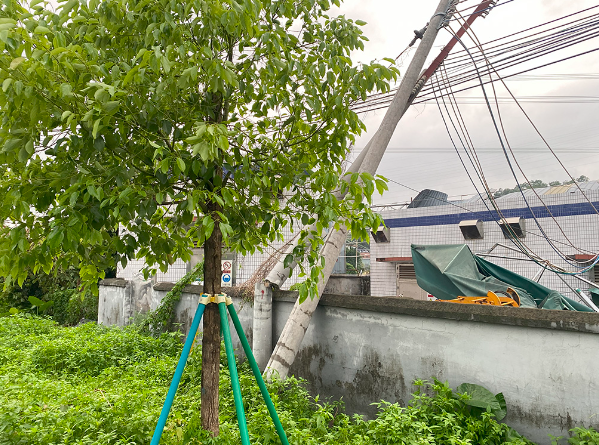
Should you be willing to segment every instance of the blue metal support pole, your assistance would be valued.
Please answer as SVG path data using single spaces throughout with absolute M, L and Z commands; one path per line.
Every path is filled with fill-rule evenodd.
M 203 295 L 202 295 L 190 328 L 169 389 L 153 436 L 151 441 L 151 445 L 158 445 L 162 434 L 171 408 L 189 355 L 201 319 L 205 309 L 205 303 L 202 299 Z

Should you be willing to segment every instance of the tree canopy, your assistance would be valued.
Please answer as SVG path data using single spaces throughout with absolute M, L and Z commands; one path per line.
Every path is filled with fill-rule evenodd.
M 165 269 L 175 258 L 189 259 L 191 247 L 204 243 L 218 223 L 225 245 L 245 255 L 281 237 L 283 228 L 298 221 L 305 225 L 316 221 L 317 235 L 338 222 L 350 226 L 354 237 L 366 237 L 368 228 L 380 224 L 367 205 L 376 186 L 381 192 L 385 181 L 365 174 L 341 182 L 341 166 L 356 135 L 365 127 L 349 106 L 372 91 L 387 91 L 398 73 L 391 60 L 355 65 L 349 58 L 352 51 L 363 48 L 362 22 L 326 15 L 335 0 L 70 0 L 55 7 L 42 0 L 27 3 L 5 0 L 0 10 L 0 169 L 0 215 L 5 229 L 0 241 L 0 275 L 23 281 L 29 269 L 51 272 L 56 266 L 79 265 L 82 279 L 93 286 L 114 255 L 123 266 L 133 258 L 145 258 L 148 274 L 157 268 Z M 322 237 L 303 234 L 295 256 L 305 255 L 312 266 L 320 266 L 318 250 Z M 312 268 L 302 294 L 306 295 L 318 277 L 319 267 Z M 340 187 L 350 190 L 345 200 L 336 200 L 332 192 Z
M 580 175 L 575 181 L 567 180 L 562 182 L 558 181 L 552 181 L 548 184 L 538 179 L 529 182 L 522 183 L 517 186 L 513 188 L 500 188 L 494 193 L 494 197 L 498 198 L 505 195 L 518 192 L 522 189 L 522 190 L 534 188 L 544 188 L 550 186 L 556 186 L 573 184 L 575 182 L 585 182 L 590 181 L 588 177 L 584 175 Z

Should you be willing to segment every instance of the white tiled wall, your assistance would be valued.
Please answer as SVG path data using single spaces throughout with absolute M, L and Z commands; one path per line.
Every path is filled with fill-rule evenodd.
M 496 222 L 487 220 L 484 224 L 484 240 L 464 240 L 457 224 L 395 228 L 390 229 L 390 243 L 376 243 L 371 239 L 371 295 L 394 295 L 396 291 L 395 282 L 395 266 L 391 263 L 377 262 L 375 258 L 394 257 L 411 257 L 411 244 L 467 244 L 474 253 L 485 253 L 496 243 L 516 247 L 511 241 L 505 238 Z M 599 215 L 595 214 L 586 215 L 560 216 L 555 214 L 556 223 L 551 217 L 538 218 L 539 223 L 544 232 L 565 255 L 569 255 L 581 253 L 592 254 L 599 252 Z M 472 212 L 486 211 L 484 204 L 480 201 L 472 203 L 459 204 L 462 208 L 452 205 L 396 210 L 380 213 L 385 219 L 419 217 Z M 543 236 L 540 229 L 532 218 L 526 218 L 526 236 L 522 241 L 536 254 L 567 270 L 573 270 L 572 266 L 560 258 Z M 587 285 L 572 277 L 562 276 L 566 284 L 557 274 L 547 271 L 542 274 L 540 283 L 571 298 L 579 300 L 566 283 L 575 288 L 587 289 Z M 489 261 L 511 270 L 528 278 L 532 278 L 541 267 L 532 262 L 486 257 Z M 585 198 L 578 192 L 542 196 L 546 205 L 585 203 Z M 526 204 L 521 196 L 498 200 L 502 209 L 526 208 Z M 499 247 L 492 252 L 497 255 L 526 258 L 522 254 Z M 532 207 L 543 205 L 536 196 L 528 196 L 528 204 Z M 599 191 L 586 191 L 587 197 L 594 202 L 599 201 Z M 590 278 L 592 273 L 585 273 L 584 278 Z M 580 252 L 575 247 L 585 250 Z
M 253 255 L 243 256 L 237 254 L 233 264 L 236 269 L 236 285 L 241 284 L 248 280 L 260 266 L 260 265 L 270 257 L 276 256 L 285 243 L 278 241 L 273 243 L 261 252 L 256 251 Z M 156 281 L 161 282 L 176 282 L 184 276 L 190 269 L 189 264 L 179 259 L 171 265 L 166 273 L 161 272 L 157 272 L 156 277 Z M 138 275 L 145 264 L 143 260 L 131 260 L 123 269 L 119 263 L 117 269 L 117 277 L 129 280 Z M 292 276 L 284 284 L 282 288 L 287 289 L 292 285 L 299 281 L 304 281 L 299 276 L 300 269 L 297 267 Z M 286 239 L 291 239 L 294 235 L 288 225 L 283 231 Z

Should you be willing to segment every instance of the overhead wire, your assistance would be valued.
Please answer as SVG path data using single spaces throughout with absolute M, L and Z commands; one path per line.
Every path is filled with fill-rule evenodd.
M 502 219 L 504 219 L 499 208 L 494 201 L 493 197 L 487 184 L 482 173 L 482 167 L 479 162 L 473 147 L 470 147 L 472 151 L 472 156 L 465 147 L 469 144 L 463 142 L 466 140 L 466 136 L 458 118 L 460 129 L 464 136 L 464 141 L 461 137 L 448 109 L 447 105 L 443 99 L 444 106 L 451 123 L 457 135 L 460 142 L 466 151 L 469 159 L 473 165 L 478 176 L 486 191 L 490 201 L 491 201 L 496 211 Z M 447 132 L 459 158 L 469 177 L 469 178 L 482 199 L 482 194 L 480 193 L 466 167 L 454 141 L 442 111 L 437 97 L 435 92 L 436 101 L 439 108 L 440 113 L 443 119 Z M 483 93 L 487 102 L 488 107 L 499 138 L 509 164 L 509 158 L 501 140 L 501 136 L 497 127 L 486 93 L 483 85 Z M 543 234 L 547 238 L 542 227 L 540 225 L 537 220 L 533 210 L 532 211 L 520 187 L 520 190 L 528 208 L 529 208 L 533 217 L 537 223 L 538 228 Z M 524 245 L 517 240 L 517 237 L 510 237 L 520 250 L 530 256 L 525 245 Z M 454 36 L 462 45 L 472 58 L 472 62 L 475 66 L 478 73 L 478 68 L 475 63 L 471 53 L 468 50 L 464 43 L 460 41 L 456 34 Z M 558 255 L 560 255 L 563 259 L 567 261 L 568 259 L 562 255 L 560 251 L 553 246 L 552 246 Z M 490 213 L 492 214 L 486 203 L 483 198 L 483 202 L 487 208 Z M 478 169 L 474 162 L 473 158 L 477 159 Z M 435 88 L 434 84 L 431 84 L 431 88 L 433 88 L 433 93 Z M 518 182 L 517 178 L 514 173 L 512 168 L 512 172 L 517 181 Z M 505 224 L 504 228 L 505 227 L 509 228 L 509 225 Z M 465 124 L 462 118 L 462 122 L 465 126 Z M 438 76 L 436 76 L 437 81 L 438 83 Z M 450 97 L 450 103 L 451 101 L 451 95 Z M 482 87 L 482 81 L 481 84 Z M 452 105 L 453 108 L 453 102 Z M 461 112 L 460 115 L 461 118 Z
M 523 191 L 518 179 L 512 166 L 502 138 L 493 112 L 484 87 L 481 80 L 481 85 L 487 106 L 490 115 L 497 135 L 512 175 L 515 179 L 519 190 L 525 203 L 531 214 L 538 228 L 546 238 L 552 248 L 561 258 L 567 262 L 569 262 L 567 257 L 549 241 L 543 228 L 540 224 Z M 524 242 L 520 241 L 517 236 L 509 237 L 520 250 L 528 255 L 529 249 Z M 489 190 L 488 184 L 485 181 L 484 186 L 486 191 L 497 212 L 499 210 Z M 471 56 L 471 53 L 457 35 L 450 29 L 451 33 L 466 50 Z M 478 73 L 478 68 L 473 57 L 472 58 L 472 62 Z M 505 227 L 509 227 L 509 224 L 505 224 Z
M 489 11 L 499 6 L 502 6 L 515 0 L 506 0 L 506 1 L 499 3 L 495 3 L 485 8 L 476 10 L 473 12 L 469 14 L 463 15 L 466 17 L 476 14 L 478 14 L 482 12 Z M 476 6 L 471 7 L 467 8 L 462 9 L 464 10 L 458 11 L 457 10 L 454 12 L 463 12 L 467 10 L 479 7 L 478 5 Z M 452 21 L 456 19 L 451 19 L 448 21 Z
M 554 216 L 550 209 L 539 195 L 524 172 L 513 151 L 505 130 L 498 101 L 494 82 L 491 82 L 491 85 L 496 105 L 498 119 L 507 146 L 517 167 L 532 191 L 545 208 L 558 229 L 573 248 L 580 251 L 570 240 Z M 466 32 L 474 42 L 478 44 L 479 50 L 484 57 L 485 53 L 474 31 L 468 28 Z M 490 73 L 492 69 L 499 78 L 500 78 L 499 74 L 494 71 L 493 66 L 486 57 L 485 58 L 486 63 Z M 504 86 L 515 101 L 515 98 L 511 91 L 503 81 Z M 460 13 L 457 13 L 458 17 L 464 20 Z M 448 26 L 452 33 L 456 33 Z M 588 199 L 583 192 L 583 196 L 588 200 Z M 567 172 L 570 177 L 571 175 Z M 525 113 L 527 117 L 529 116 Z
M 451 201 L 447 201 L 432 195 L 430 197 L 434 200 L 441 202 L 444 204 L 449 205 L 461 209 L 470 214 L 475 214 L 476 212 L 468 208 L 456 203 Z M 415 192 L 415 193 L 419 193 L 422 191 L 404 184 L 390 178 L 387 178 L 389 182 L 390 182 Z M 374 205 L 370 208 L 385 207 L 407 207 L 410 203 L 405 203 L 401 204 L 384 204 Z M 569 245 L 558 240 L 552 239 L 552 242 L 563 245 L 567 246 Z M 530 231 L 528 234 L 544 239 L 543 236 Z M 582 249 L 580 250 L 589 254 L 596 254 L 592 250 Z
M 561 30 L 547 37 L 542 38 L 530 39 L 528 41 L 514 45 L 509 49 L 512 51 L 521 51 L 515 55 L 501 59 L 500 62 L 503 62 L 503 68 L 507 65 L 506 60 L 515 59 L 520 63 L 531 60 L 531 58 L 539 57 L 590 39 L 596 37 L 596 33 L 588 35 L 589 27 L 592 32 L 598 25 L 592 21 L 593 17 L 589 18 L 587 17 L 574 22 L 584 22 L 575 26 Z M 463 42 L 456 36 L 454 36 L 461 44 L 470 59 L 470 63 L 474 66 L 475 73 L 478 78 L 488 108 L 490 113 L 505 156 L 512 173 L 517 183 L 519 182 L 511 164 L 495 119 L 485 90 L 481 74 L 474 57 Z M 498 215 L 504 220 L 503 216 L 493 197 L 488 185 L 480 173 L 482 173 L 482 167 L 472 146 L 472 153 L 468 153 L 467 144 L 464 144 L 455 125 L 452 120 L 452 125 L 474 168 L 480 180 L 484 187 L 488 197 Z M 568 272 L 551 264 L 547 261 L 542 259 L 531 251 L 515 236 L 508 237 L 516 244 L 520 251 L 526 254 L 531 259 L 541 266 L 557 273 L 570 275 L 581 273 L 581 271 L 573 272 Z M 482 195 L 478 190 L 463 160 L 451 135 L 449 128 L 442 112 L 433 85 L 428 88 L 432 90 L 434 95 L 442 117 L 451 140 L 462 164 L 466 171 L 477 192 L 490 213 L 492 215 L 491 211 Z M 560 257 L 567 262 L 569 262 L 567 258 L 553 245 L 538 221 L 523 192 L 520 186 L 518 186 L 522 196 L 534 219 L 539 229 L 545 238 Z M 369 100 L 374 100 L 380 102 L 385 100 L 385 94 L 378 94 L 370 97 Z M 584 271 L 588 270 L 596 264 L 599 259 L 599 255 L 593 264 L 584 269 Z M 563 35 L 567 35 L 570 34 L 570 41 L 564 42 Z M 504 55 L 508 50 L 502 51 L 498 50 L 496 56 Z M 488 70 L 489 82 L 494 82 L 489 68 Z M 533 51 L 529 48 L 526 52 L 522 49 L 535 45 Z M 450 116 L 449 111 L 444 100 L 444 105 L 449 118 Z M 458 123 L 464 136 L 464 141 L 466 138 L 458 118 Z M 479 168 L 478 169 L 472 157 L 476 157 Z M 488 62 L 487 54 L 483 54 L 483 58 Z M 461 73 L 462 79 L 462 82 L 464 78 L 464 73 Z M 505 224 L 505 228 L 509 228 L 509 224 Z M 514 66 L 513 60 L 509 66 Z M 453 103 L 450 97 L 450 102 L 453 108 Z M 437 83 L 439 81 L 436 75 Z M 523 39 L 515 39 L 517 41 Z M 446 85 L 450 85 L 449 81 Z M 496 72 L 496 67 L 493 67 Z
M 500 132 L 491 106 L 486 93 L 482 79 L 479 74 L 479 79 L 482 91 L 485 98 L 490 115 L 498 138 L 503 151 L 511 173 L 516 180 L 517 186 L 521 194 L 523 199 L 531 214 L 535 223 L 543 235 L 545 236 L 551 247 L 564 261 L 571 264 L 569 259 L 560 252 L 549 240 L 544 230 L 540 224 L 523 191 L 521 186 L 518 183 L 518 179 L 512 165 L 502 137 Z M 599 254 L 590 266 L 584 267 L 575 272 L 567 272 L 559 271 L 551 268 L 549 269 L 557 273 L 572 275 L 583 273 L 591 269 L 596 264 L 599 262 Z M 521 251 L 526 252 L 527 248 L 515 237 L 509 237 L 518 247 Z M 451 29 L 450 32 L 454 37 L 471 56 L 471 53 L 459 37 Z M 473 64 L 478 74 L 478 68 L 472 56 Z M 488 197 L 492 200 L 490 192 Z
M 595 213 L 599 215 L 599 212 L 590 199 L 586 195 L 577 183 L 572 175 L 552 148 L 528 114 L 520 104 L 519 100 L 515 96 L 505 83 L 499 74 L 493 68 L 492 64 L 489 64 L 489 66 L 495 73 L 516 104 L 520 109 L 527 119 L 535 131 L 566 173 L 574 183 L 586 200 L 591 206 L 595 212 Z M 516 159 L 513 153 L 512 151 L 512 156 Z M 475 37 L 476 36 L 472 30 Z M 505 136 L 505 130 L 504 133 Z
M 494 199 L 483 173 L 482 167 L 478 164 L 478 168 L 470 154 L 466 148 L 466 145 L 462 143 L 463 147 L 485 191 L 489 201 L 510 235 L 508 238 L 524 253 L 532 259 L 533 251 L 527 252 L 528 248 L 520 242 L 516 234 L 507 222 L 501 210 Z M 451 142 L 465 170 L 470 181 L 493 220 L 499 225 L 481 192 L 479 191 L 477 186 L 469 172 L 461 156 L 449 129 L 447 122 L 443 113 L 438 99 L 436 99 L 440 114 Z M 444 98 L 442 98 L 449 120 L 457 133 L 457 130 L 450 115 Z M 436 79 L 438 77 L 435 72 Z
M 539 31 L 536 35 L 556 31 L 547 35 L 531 39 L 528 35 L 501 45 L 512 45 L 504 47 L 487 47 L 490 42 L 484 44 L 487 59 L 501 58 L 493 63 L 496 71 L 503 70 L 587 41 L 599 36 L 599 13 L 562 24 L 549 29 Z M 477 79 L 477 74 L 474 70 L 467 54 L 462 49 L 460 58 L 451 62 L 452 56 L 445 63 L 454 87 L 471 82 Z M 395 89 L 389 92 L 371 95 L 364 102 L 356 102 L 351 108 L 357 112 L 362 112 L 366 109 L 372 111 L 385 107 L 390 101 Z M 592 52 L 599 48 L 595 48 L 577 54 L 504 76 L 504 78 L 517 75 Z M 429 84 L 423 88 L 414 104 L 430 100 L 431 88 Z M 542 26 L 593 8 L 587 9 L 538 26 Z M 455 91 L 457 92 L 473 88 L 474 84 Z M 482 60 L 483 56 L 474 56 L 476 60 Z M 482 72 L 481 75 L 488 76 L 489 72 Z M 518 42 L 523 39 L 528 39 L 523 42 Z M 490 78 L 485 83 L 491 82 Z M 496 38 L 493 42 L 500 40 Z
M 565 172 L 570 178 L 583 196 L 593 209 L 599 216 L 599 212 L 590 199 L 589 199 L 560 159 L 537 127 L 521 105 L 519 101 L 512 92 L 510 88 L 504 82 L 499 73 L 496 72 L 492 64 L 486 59 L 490 73 L 491 69 L 501 82 L 510 95 L 513 100 L 520 109 L 537 134 L 541 139 Z M 569 240 L 551 212 L 540 197 L 524 173 L 509 143 L 501 117 L 499 105 L 496 101 L 498 114 L 504 136 L 513 158 L 521 173 L 532 190 L 539 200 L 543 204 L 566 239 L 570 242 Z M 485 55 L 484 51 L 473 29 L 466 32 L 472 37 L 473 42 L 477 43 L 482 54 Z M 495 97 L 497 98 L 494 83 L 491 83 Z

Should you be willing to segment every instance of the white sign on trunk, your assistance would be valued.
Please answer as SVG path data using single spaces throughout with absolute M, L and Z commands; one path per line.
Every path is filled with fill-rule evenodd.
M 232 260 L 221 260 L 221 287 L 231 287 L 233 283 L 232 282 L 232 268 L 233 264 Z

